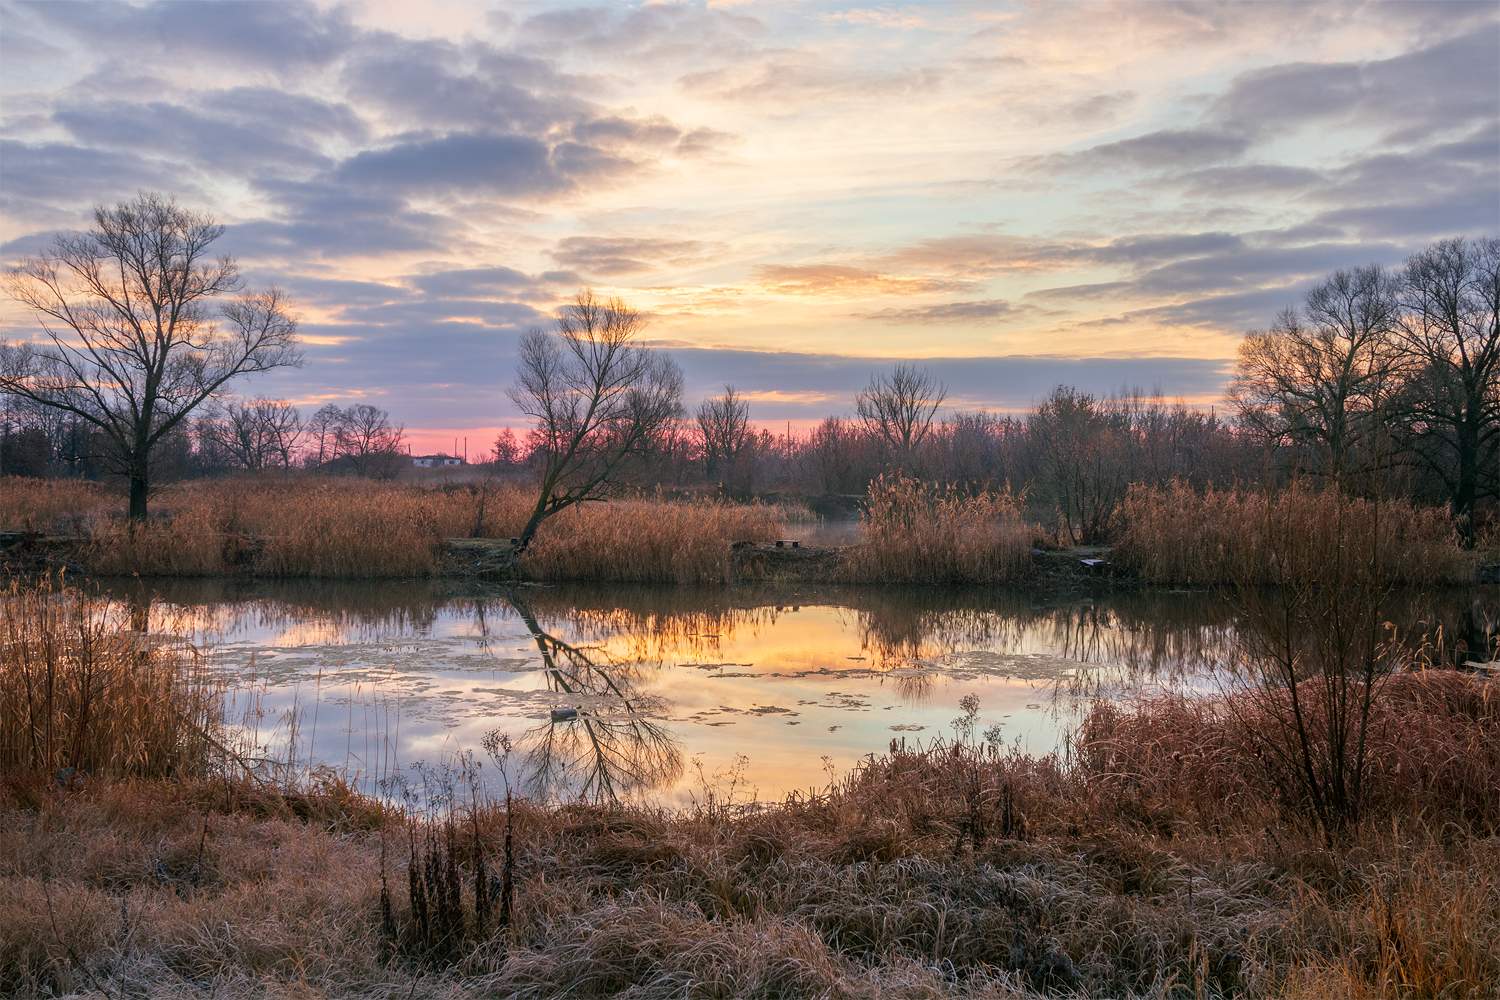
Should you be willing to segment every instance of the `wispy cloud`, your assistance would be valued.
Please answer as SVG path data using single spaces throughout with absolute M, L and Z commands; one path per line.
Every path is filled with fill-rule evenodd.
M 766 419 L 811 417 L 843 408 L 874 369 L 897 357 L 937 358 L 956 398 L 1007 408 L 1071 379 L 1095 390 L 1122 379 L 1209 399 L 1242 330 L 1262 324 L 1328 270 L 1376 261 L 1394 264 L 1435 237 L 1500 233 L 1500 15 L 1493 4 L 1468 3 L 869 5 L 825 9 L 773 4 L 592 6 L 549 0 L 521 7 L 130 3 L 11 4 L 1 7 L 0 244 L 8 261 L 41 248 L 55 232 L 88 225 L 89 207 L 155 188 L 217 213 L 229 228 L 221 243 L 258 283 L 282 283 L 306 317 L 309 365 L 252 387 L 307 399 L 376 397 L 411 426 L 492 427 L 516 418 L 505 395 L 516 339 L 585 283 L 637 302 L 686 366 L 694 393 L 733 380 Z M 33 320 L 13 303 L 0 310 L 0 336 L 32 336 Z

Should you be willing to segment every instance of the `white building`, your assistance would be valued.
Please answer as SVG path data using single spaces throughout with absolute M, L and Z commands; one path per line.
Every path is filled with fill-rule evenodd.
M 425 468 L 459 466 L 464 465 L 464 460 L 459 457 L 455 457 L 444 454 L 437 454 L 424 456 L 413 456 L 413 466 Z

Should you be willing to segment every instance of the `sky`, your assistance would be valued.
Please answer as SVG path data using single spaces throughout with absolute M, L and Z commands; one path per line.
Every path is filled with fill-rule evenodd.
M 1219 402 L 1239 340 L 1336 268 L 1395 263 L 1438 238 L 1500 234 L 1500 7 L 1499 3 L 796 3 L 619 4 L 355 3 L 0 3 L 0 261 L 11 265 L 63 231 L 87 227 L 91 208 L 153 189 L 216 215 L 251 285 L 283 287 L 300 317 L 306 365 L 245 380 L 237 389 L 316 406 L 374 403 L 407 427 L 417 450 L 487 445 L 498 427 L 525 425 L 508 394 L 517 339 L 584 287 L 622 297 L 651 317 L 645 336 L 683 365 L 688 409 L 730 382 L 749 400 L 753 421 L 780 428 L 852 411 L 856 392 L 900 359 L 917 359 L 945 381 L 953 407 L 1023 411 L 1060 383 L 1099 393 L 1134 385 L 1205 407 Z M 0 300 L 0 337 L 37 337 L 35 321 L 18 302 Z

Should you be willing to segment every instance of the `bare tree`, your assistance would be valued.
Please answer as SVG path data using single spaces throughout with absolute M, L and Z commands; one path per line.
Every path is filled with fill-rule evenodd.
M 404 426 L 391 423 L 388 412 L 368 404 L 357 404 L 342 411 L 335 428 L 337 453 L 339 457 L 347 459 L 356 475 L 380 479 L 393 479 L 404 460 L 403 452 Z
M 496 438 L 494 447 L 495 465 L 510 468 L 520 464 L 524 456 L 521 443 L 512 428 L 505 428 Z
M 707 398 L 700 403 L 696 413 L 696 421 L 702 442 L 706 473 L 711 479 L 722 472 L 726 477 L 733 478 L 737 458 L 744 447 L 749 433 L 748 423 L 749 407 L 738 395 L 732 385 L 726 383 L 724 395 Z
M 903 362 L 896 365 L 891 375 L 878 374 L 872 377 L 869 386 L 856 397 L 856 407 L 858 415 L 868 433 L 882 442 L 895 453 L 900 461 L 910 463 L 914 451 L 930 433 L 936 411 L 946 397 L 946 386 L 926 368 L 918 368 Z
M 521 410 L 536 421 L 533 431 L 540 482 L 539 497 L 511 555 L 512 564 L 519 560 L 544 519 L 577 503 L 616 496 L 632 463 L 647 457 L 661 429 L 681 413 L 682 372 L 670 358 L 634 343 L 647 319 L 619 298 L 601 299 L 585 289 L 559 312 L 556 334 L 534 328 L 520 342 L 517 380 L 509 395 Z
M 1119 508 L 1125 497 L 1130 483 L 1130 447 L 1133 437 L 1128 410 L 1116 401 L 1103 401 L 1060 384 L 1030 416 L 1026 426 L 1040 496 L 1054 503 L 1062 524 L 1074 542 L 1090 544 L 1108 540 L 1115 527 Z
M 1358 449 L 1378 432 L 1379 412 L 1402 361 L 1393 339 L 1399 313 L 1395 281 L 1383 268 L 1372 266 L 1337 272 L 1307 293 L 1303 310 L 1285 309 L 1268 332 L 1250 331 L 1242 343 L 1229 397 L 1245 423 L 1273 444 L 1291 445 L 1296 451 L 1298 467 L 1341 483 L 1357 464 L 1372 467 Z
M 1404 312 L 1398 340 L 1414 363 L 1412 377 L 1398 403 L 1417 460 L 1442 483 L 1468 545 L 1474 542 L 1473 516 L 1477 500 L 1500 490 L 1500 239 L 1465 240 L 1461 238 L 1437 242 L 1408 260 L 1402 274 L 1401 298 Z
M 235 466 L 254 471 L 277 467 L 290 468 L 292 454 L 297 447 L 303 432 L 303 425 L 297 409 L 288 402 L 257 397 L 253 400 L 243 400 L 230 403 L 203 423 L 200 433 L 205 442 L 223 453 Z
M 334 403 L 327 403 L 316 411 L 305 423 L 304 430 L 307 449 L 303 457 L 304 464 L 310 469 L 319 470 L 338 456 L 338 429 L 342 422 L 344 411 Z
M 209 246 L 225 232 L 209 215 L 180 208 L 173 199 L 146 192 L 113 208 L 95 207 L 93 230 L 57 236 L 48 252 L 26 259 L 6 276 L 5 289 L 37 314 L 49 342 L 0 345 L 0 390 L 70 413 L 100 429 L 111 445 L 111 461 L 129 482 L 129 517 L 136 524 L 147 518 L 152 450 L 197 407 L 238 376 L 302 363 L 294 337 L 296 325 L 281 291 L 245 292 L 233 257 L 208 258 Z M 241 293 L 213 310 L 215 299 Z

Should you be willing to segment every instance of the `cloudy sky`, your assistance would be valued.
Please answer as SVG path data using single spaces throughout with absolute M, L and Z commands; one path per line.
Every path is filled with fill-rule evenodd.
M 1496 2 L 1312 3 L 607 4 L 74 3 L 0 4 L 0 257 L 13 262 L 62 230 L 86 226 L 89 208 L 151 188 L 215 213 L 252 283 L 282 285 L 294 298 L 307 344 L 307 365 L 244 386 L 307 405 L 372 401 L 419 433 L 418 448 L 469 435 L 471 452 L 517 415 L 506 396 L 517 336 L 582 286 L 623 296 L 653 317 L 648 334 L 686 368 L 689 406 L 727 380 L 748 394 L 755 420 L 778 426 L 851 410 L 854 392 L 895 358 L 924 359 L 963 407 L 1022 410 L 1060 381 L 1101 392 L 1129 382 L 1207 405 L 1218 399 L 1237 341 L 1333 268 L 1399 260 L 1435 238 L 1500 233 L 1500 11 Z M 34 334 L 25 310 L 5 300 L 0 322 L 12 340 Z

